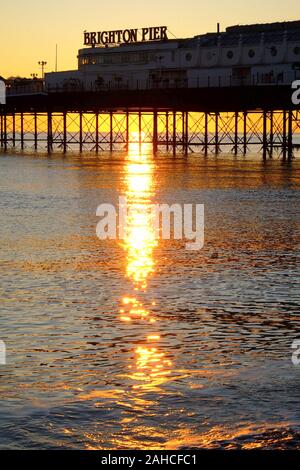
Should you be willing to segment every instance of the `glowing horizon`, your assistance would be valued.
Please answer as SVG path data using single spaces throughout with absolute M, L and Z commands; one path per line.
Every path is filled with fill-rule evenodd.
M 47 60 L 46 72 L 55 71 L 56 43 L 58 47 L 58 70 L 68 70 L 77 69 L 77 50 L 83 47 L 83 34 L 84 30 L 92 31 L 102 29 L 124 29 L 134 27 L 145 27 L 150 24 L 156 25 L 167 24 L 170 32 L 169 37 L 190 37 L 212 31 L 216 31 L 216 23 L 220 22 L 222 31 L 229 25 L 281 21 L 288 21 L 300 19 L 298 0 L 287 0 L 284 7 L 285 16 L 283 16 L 282 2 L 267 0 L 262 4 L 259 0 L 255 0 L 250 4 L 238 4 L 232 0 L 225 3 L 219 0 L 204 5 L 195 0 L 188 0 L 184 3 L 168 0 L 163 3 L 157 0 L 153 0 L 150 4 L 144 4 L 135 0 L 129 0 L 125 3 L 117 0 L 108 4 L 100 4 L 95 0 L 90 0 L 84 3 L 77 0 L 54 0 L 50 3 L 33 0 L 28 0 L 25 5 L 21 0 L 15 0 L 13 4 L 5 4 L 1 6 L 1 20 L 0 39 L 2 45 L 0 59 L 0 76 L 7 78 L 11 76 L 29 76 L 34 73 L 38 73 L 41 77 L 41 71 L 37 61 Z

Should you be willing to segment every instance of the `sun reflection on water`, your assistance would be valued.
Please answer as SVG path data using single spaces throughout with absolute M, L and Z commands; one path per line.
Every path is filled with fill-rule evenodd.
M 146 291 L 149 279 L 155 272 L 155 255 L 154 251 L 158 244 L 152 217 L 151 206 L 154 193 L 153 174 L 153 166 L 151 150 L 146 144 L 139 145 L 135 143 L 130 146 L 125 169 L 125 194 L 127 202 L 127 212 L 126 229 L 123 247 L 126 253 L 126 275 L 131 281 L 136 295 L 123 297 L 120 312 L 120 320 L 126 323 L 137 322 L 141 324 L 148 323 L 150 328 L 151 324 L 156 325 L 157 319 L 152 312 L 144 306 L 139 294 Z M 166 353 L 160 350 L 159 345 L 161 338 L 160 334 L 156 331 L 149 330 L 134 351 L 133 356 L 133 364 L 129 365 L 130 373 L 129 378 L 134 382 L 133 389 L 154 389 L 167 381 L 171 371 L 171 362 L 167 357 Z M 157 305 L 154 300 L 152 306 Z
M 152 347 L 142 345 L 144 346 L 138 346 L 135 351 L 135 363 L 134 370 L 130 378 L 136 382 L 138 382 L 132 387 L 135 389 L 151 390 L 152 391 L 167 381 L 168 377 L 171 373 L 171 361 L 167 358 L 165 353 L 160 351 L 157 347 Z
M 154 263 L 153 250 L 157 245 L 150 207 L 153 182 L 153 168 L 151 162 L 145 160 L 145 156 L 141 157 L 140 163 L 132 163 L 130 154 L 130 160 L 126 166 L 126 175 L 125 180 L 127 207 L 128 211 L 127 216 L 127 229 L 125 234 L 124 245 L 127 255 L 127 261 L 126 274 L 133 282 L 136 290 L 145 289 L 147 286 L 147 279 L 154 271 Z

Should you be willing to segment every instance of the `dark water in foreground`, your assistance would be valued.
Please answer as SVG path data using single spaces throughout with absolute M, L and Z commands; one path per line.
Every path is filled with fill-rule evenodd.
M 21 449 L 81 448 L 86 449 L 175 449 L 185 447 L 216 448 L 300 448 L 300 368 L 291 363 L 292 341 L 300 339 L 299 220 L 300 161 L 284 165 L 278 160 L 263 162 L 255 156 L 245 158 L 190 156 L 186 159 L 180 157 L 141 155 L 133 150 L 130 156 L 75 156 L 61 157 L 0 155 L 0 187 L 1 339 L 6 342 L 8 364 L 0 367 L 0 448 Z M 196 252 L 186 251 L 184 241 L 155 241 L 144 209 L 152 202 L 169 203 L 205 203 L 205 248 Z M 133 212 L 128 236 L 122 245 L 117 241 L 100 241 L 96 236 L 96 208 L 102 202 L 116 202 L 119 195 L 126 195 Z

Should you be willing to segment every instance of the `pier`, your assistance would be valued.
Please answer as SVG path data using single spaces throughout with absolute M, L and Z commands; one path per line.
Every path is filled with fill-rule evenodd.
M 261 151 L 265 159 L 277 152 L 285 159 L 291 159 L 296 148 L 295 136 L 300 130 L 300 109 L 291 103 L 291 87 L 280 85 L 246 86 L 185 88 L 184 86 L 174 88 L 154 89 L 109 89 L 98 91 L 71 91 L 59 90 L 44 92 L 9 94 L 6 105 L 1 107 L 1 149 L 5 151 L 11 149 L 30 149 L 51 152 L 59 151 L 66 153 L 72 149 L 81 152 L 121 151 L 127 150 L 130 143 L 152 144 L 154 153 L 161 151 L 186 154 L 193 152 L 208 154 L 224 152 L 244 155 L 249 151 Z
M 167 152 L 188 154 L 192 152 L 218 154 L 222 152 L 245 155 L 248 151 L 261 152 L 264 158 L 271 157 L 276 152 L 284 159 L 292 159 L 300 143 L 296 138 L 300 131 L 300 104 L 292 98 L 294 90 L 292 84 L 300 86 L 300 21 L 227 27 L 223 33 L 218 26 L 217 31 L 182 39 L 169 39 L 166 26 L 128 30 L 83 32 L 84 48 L 78 50 L 78 69 L 60 72 L 42 73 L 42 79 L 29 80 L 7 83 L 7 104 L 0 107 L 1 127 L 1 148 L 5 151 L 16 148 L 65 153 L 71 150 L 82 152 L 126 151 L 131 143 L 152 145 L 154 153 Z

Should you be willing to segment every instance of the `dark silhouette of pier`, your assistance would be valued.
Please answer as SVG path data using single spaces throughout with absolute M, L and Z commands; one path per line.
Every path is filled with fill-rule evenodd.
M 296 148 L 295 136 L 300 130 L 300 107 L 294 106 L 291 99 L 292 91 L 290 86 L 279 84 L 232 86 L 211 86 L 190 88 L 183 86 L 139 89 L 138 82 L 136 89 L 109 88 L 91 91 L 59 89 L 31 93 L 25 90 L 7 96 L 7 104 L 0 107 L 1 123 L 1 148 L 5 151 L 11 148 L 23 148 L 44 149 L 50 153 L 58 150 L 65 153 L 72 148 L 84 151 L 126 150 L 131 142 L 153 144 L 153 152 L 163 151 L 180 152 L 186 154 L 190 152 L 218 153 L 224 150 L 237 154 L 245 154 L 253 148 L 261 150 L 263 157 L 272 156 L 274 152 L 279 152 L 284 159 L 291 159 Z

